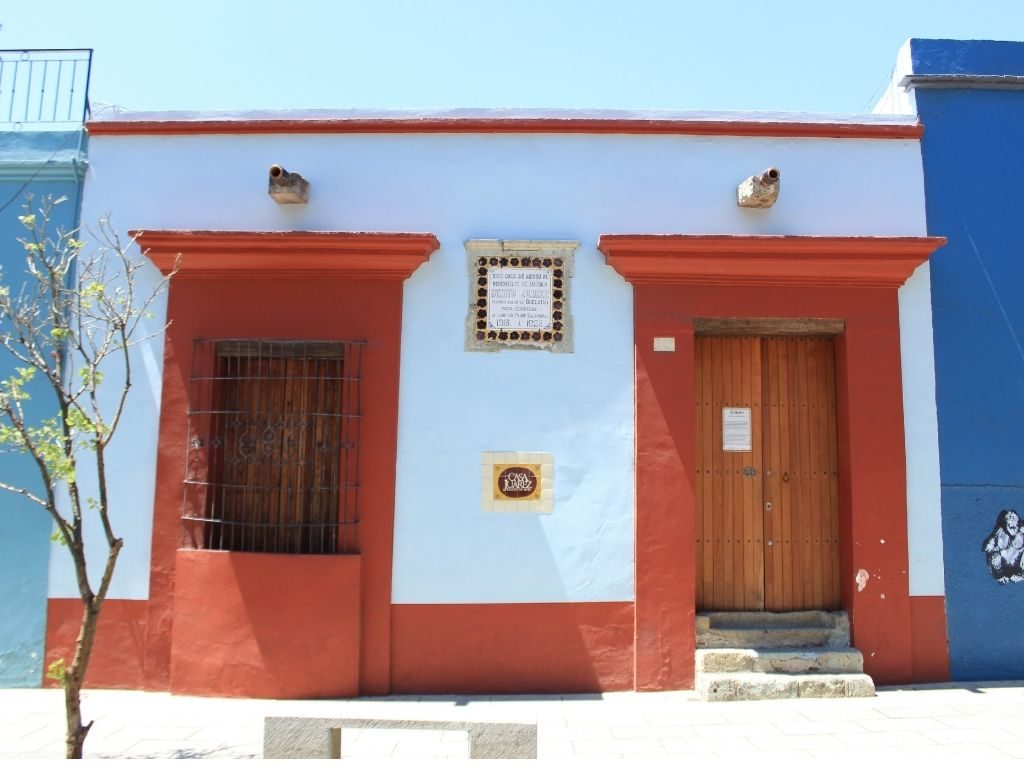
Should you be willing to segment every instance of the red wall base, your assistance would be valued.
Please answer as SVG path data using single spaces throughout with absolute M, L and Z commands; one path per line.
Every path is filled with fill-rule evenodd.
M 353 697 L 359 693 L 360 581 L 361 560 L 359 556 L 294 556 L 181 550 L 176 557 L 170 687 L 171 693 L 269 698 Z
M 102 608 L 94 647 L 85 681 L 87 688 L 142 689 L 144 684 L 145 629 L 148 602 L 143 600 L 106 599 Z M 76 598 L 48 599 L 44 669 L 60 657 L 70 664 L 74 654 L 82 617 L 82 602 Z M 57 683 L 44 677 L 44 687 L 58 687 Z
M 633 689 L 633 603 L 559 603 L 537 604 L 394 605 L 392 609 L 392 693 L 480 694 L 575 693 Z
M 947 631 L 947 622 L 944 596 L 912 596 L 910 600 L 912 643 L 912 662 L 913 682 L 918 683 L 943 682 L 950 680 L 950 670 Z
M 357 696 L 359 557 L 289 557 L 181 551 L 177 569 L 170 691 L 183 694 L 292 698 Z M 576 693 L 645 689 L 688 689 L 693 683 L 650 685 L 637 678 L 634 663 L 634 607 L 632 603 L 562 603 L 554 604 L 400 605 L 392 606 L 392 693 L 483 694 Z M 146 601 L 109 600 L 104 607 L 96 647 L 86 681 L 88 687 L 143 689 Z M 949 667 L 944 598 L 910 597 L 913 664 L 911 682 L 920 683 L 948 681 Z M 46 662 L 71 655 L 77 636 L 81 612 L 78 599 L 54 599 L 49 602 Z M 683 665 L 692 673 L 692 653 Z

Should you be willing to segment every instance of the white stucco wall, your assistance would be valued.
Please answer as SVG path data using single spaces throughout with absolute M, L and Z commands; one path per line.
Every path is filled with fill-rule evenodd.
M 900 292 L 900 312 L 907 454 L 910 594 L 914 596 L 944 595 L 940 474 L 937 420 L 930 270 L 927 264 L 919 268 Z M 901 46 L 888 86 L 873 108 L 873 113 L 880 115 L 917 115 L 915 92 L 899 85 L 903 78 L 912 73 L 911 46 L 909 39 Z
M 598 135 L 363 135 L 92 137 L 83 222 L 110 211 L 121 228 L 280 230 L 431 231 L 442 247 L 405 285 L 400 403 L 393 598 L 396 603 L 607 601 L 633 599 L 633 399 L 632 288 L 606 265 L 595 244 L 603 233 L 715 233 L 811 235 L 923 235 L 924 213 L 918 145 L 914 141 Z M 475 238 L 579 240 L 572 288 L 576 352 L 564 356 L 534 351 L 467 353 L 462 348 L 467 296 L 464 241 Z M 115 450 L 124 481 L 115 489 L 128 545 L 111 597 L 142 598 L 146 595 L 161 350 L 158 339 L 147 345 L 130 429 Z M 552 515 L 486 513 L 480 510 L 479 453 L 491 450 L 550 451 L 555 460 L 555 507 Z M 782 170 L 782 198 L 771 210 L 740 210 L 734 202 L 737 182 L 773 164 Z M 312 183 L 309 205 L 277 206 L 266 194 L 266 170 L 272 162 L 301 173 Z M 73 575 L 55 558 L 51 573 L 51 595 L 73 594 Z M 910 473 L 928 498 L 936 478 Z
M 900 290 L 901 357 L 904 388 L 905 437 L 907 458 L 908 535 L 910 594 L 914 596 L 944 595 L 940 476 L 931 303 L 930 271 L 928 264 L 923 264 Z

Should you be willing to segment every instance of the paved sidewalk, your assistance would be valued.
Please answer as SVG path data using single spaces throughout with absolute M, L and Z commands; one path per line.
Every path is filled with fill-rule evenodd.
M 479 697 L 404 697 L 327 701 L 283 701 L 195 698 L 129 691 L 87 691 L 83 705 L 84 715 L 97 721 L 86 743 L 86 757 L 141 758 L 261 758 L 265 716 L 478 722 L 512 722 L 537 725 L 538 758 L 559 761 L 601 758 L 640 761 L 667 760 L 686 764 L 810 762 L 892 757 L 944 762 L 969 757 L 995 765 L 1009 759 L 1024 760 L 1024 683 L 987 683 L 880 689 L 876 698 L 848 700 L 798 700 L 714 703 L 699 702 L 692 693 L 614 693 L 601 696 Z M 63 753 L 63 698 L 58 690 L 0 690 L 0 758 L 60 758 Z M 367 731 L 343 735 L 343 756 L 456 757 L 469 754 L 465 735 L 431 730 L 411 734 L 392 730 L 386 733 Z

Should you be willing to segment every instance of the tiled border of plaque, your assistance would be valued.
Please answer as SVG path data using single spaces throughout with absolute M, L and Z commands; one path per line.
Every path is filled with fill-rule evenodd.
M 553 512 L 554 482 L 553 457 L 551 453 L 505 451 L 482 452 L 481 461 L 481 499 L 482 509 L 487 512 L 536 512 L 549 514 Z
M 573 327 L 571 309 L 571 279 L 573 271 L 573 254 L 580 244 L 576 241 L 544 240 L 480 240 L 466 241 L 469 282 L 469 303 L 466 325 L 465 351 L 494 351 L 506 348 L 537 349 L 559 352 L 573 352 Z

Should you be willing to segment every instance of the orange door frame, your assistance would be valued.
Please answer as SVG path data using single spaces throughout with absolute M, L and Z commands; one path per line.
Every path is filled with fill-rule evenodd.
M 636 409 L 635 622 L 635 688 L 639 690 L 684 689 L 693 687 L 695 640 L 695 493 L 694 320 L 701 318 L 832 318 L 845 320 L 845 332 L 836 339 L 843 606 L 850 615 L 854 643 L 865 655 L 865 670 L 881 684 L 911 681 L 911 614 L 908 572 L 906 489 L 898 289 L 945 239 L 922 237 L 811 237 L 652 235 L 604 235 L 598 244 L 608 263 L 634 286 L 635 390 Z M 675 352 L 654 351 L 655 338 L 675 338 Z M 854 579 L 861 569 L 870 577 L 862 590 Z

